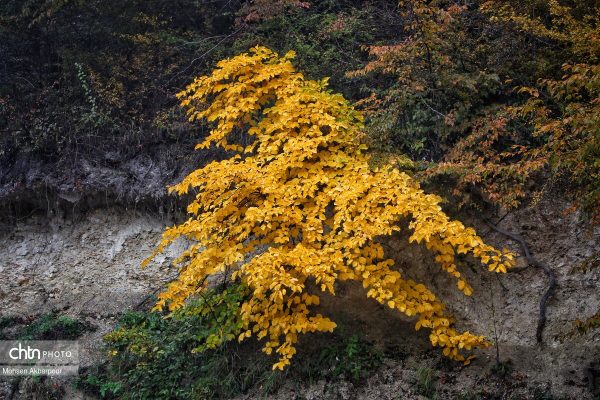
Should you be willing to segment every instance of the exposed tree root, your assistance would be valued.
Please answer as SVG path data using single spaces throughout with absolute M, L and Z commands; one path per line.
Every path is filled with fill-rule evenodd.
M 545 274 L 548 280 L 548 286 L 544 294 L 540 300 L 538 322 L 536 332 L 536 339 L 538 343 L 543 343 L 542 335 L 546 322 L 546 314 L 547 302 L 552 295 L 557 285 L 554 271 L 538 260 L 532 255 L 528 246 L 522 236 L 502 229 L 487 220 L 484 221 L 495 231 L 519 243 L 522 249 L 528 264 L 526 267 L 510 269 L 509 272 L 520 272 L 524 270 L 529 266 L 532 266 L 542 270 Z

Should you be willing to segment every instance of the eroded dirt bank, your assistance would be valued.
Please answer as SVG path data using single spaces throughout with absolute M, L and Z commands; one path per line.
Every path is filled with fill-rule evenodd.
M 55 311 L 68 315 L 82 317 L 99 329 L 89 338 L 84 337 L 84 343 L 90 345 L 90 349 L 84 349 L 84 365 L 97 360 L 96 344 L 100 345 L 100 336 L 113 326 L 113 321 L 123 312 L 136 306 L 148 295 L 160 287 L 174 271 L 168 269 L 170 252 L 158 258 L 153 268 L 141 269 L 140 262 L 153 249 L 169 219 L 123 210 L 98 209 L 75 217 L 32 217 L 20 222 L 9 231 L 3 233 L 0 239 L 0 307 L 3 315 L 30 316 Z
M 497 277 L 477 268 L 465 268 L 476 294 L 467 299 L 458 293 L 452 281 L 433 264 L 430 256 L 417 246 L 408 246 L 398 237 L 388 243 L 388 251 L 407 276 L 432 283 L 435 290 L 456 316 L 460 327 L 498 339 L 501 361 L 511 360 L 515 371 L 528 388 L 536 387 L 559 398 L 592 399 L 586 370 L 600 360 L 600 331 L 560 340 L 571 328 L 573 319 L 591 317 L 600 307 L 600 269 L 575 273 L 573 269 L 600 251 L 600 228 L 593 229 L 581 221 L 576 213 L 561 214 L 568 204 L 548 200 L 537 206 L 509 214 L 502 222 L 503 228 L 523 234 L 537 257 L 552 268 L 559 284 L 549 304 L 543 345 L 535 342 L 539 300 L 545 288 L 547 278 L 538 270 L 530 268 L 522 272 Z M 101 336 L 112 328 L 121 313 L 136 306 L 165 282 L 175 272 L 168 267 L 172 256 L 182 249 L 173 248 L 152 267 L 144 270 L 139 268 L 140 263 L 156 244 L 164 227 L 172 222 L 172 218 L 115 207 L 92 210 L 76 216 L 31 216 L 5 228 L 0 235 L 0 315 L 32 316 L 54 311 L 84 319 L 97 329 L 81 337 L 83 367 L 99 362 L 103 357 Z M 425 333 L 415 336 L 411 326 L 388 310 L 372 302 L 365 303 L 361 289 L 349 287 L 337 298 L 324 301 L 324 307 L 331 310 L 344 309 L 349 319 L 370 339 L 382 347 L 398 347 L 411 356 L 404 361 L 389 361 L 361 387 L 346 383 L 290 384 L 281 389 L 273 398 L 347 399 L 418 398 L 415 386 L 417 364 L 430 362 L 412 355 L 428 348 Z M 443 398 L 452 398 L 475 387 L 497 384 L 486 378 L 495 360 L 496 350 L 494 346 L 482 352 L 472 367 L 447 371 L 445 381 L 438 394 Z M 494 243 L 519 250 L 515 243 L 474 220 L 482 235 Z M 68 392 L 70 397 L 82 395 Z

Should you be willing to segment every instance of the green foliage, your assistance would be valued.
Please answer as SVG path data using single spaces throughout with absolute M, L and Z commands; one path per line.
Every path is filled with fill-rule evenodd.
M 523 199 L 532 198 L 534 202 L 540 195 L 532 195 L 525 190 L 532 177 L 538 178 L 538 188 L 550 187 L 560 180 L 564 183 L 561 189 L 571 192 L 575 205 L 581 207 L 595 218 L 600 218 L 600 134 L 598 122 L 600 117 L 600 65 L 600 37 L 598 29 L 600 11 L 597 2 L 572 2 L 553 0 L 525 1 L 515 8 L 513 2 L 501 0 L 481 2 L 479 10 L 490 24 L 523 40 L 535 39 L 528 52 L 518 47 L 514 50 L 517 64 L 507 69 L 507 62 L 489 66 L 493 72 L 504 68 L 505 79 L 495 107 L 485 107 L 485 115 L 477 116 L 467 124 L 458 141 L 445 156 L 445 164 L 432 167 L 432 175 L 447 174 L 457 178 L 456 192 L 460 193 L 469 188 L 484 194 L 490 202 L 509 208 L 518 206 Z M 524 77 L 518 68 L 519 64 L 533 66 L 530 76 Z M 526 61 L 533 50 L 535 56 Z
M 7 159 L 19 152 L 33 152 L 50 160 L 57 159 L 77 148 L 77 152 L 87 154 L 114 147 L 115 143 L 132 148 L 175 133 L 166 119 L 178 116 L 175 99 L 163 94 L 176 92 L 187 75 L 181 71 L 200 68 L 228 51 L 226 39 L 234 20 L 234 12 L 240 2 L 224 1 L 199 2 L 188 0 L 175 3 L 167 0 L 123 2 L 119 1 L 9 0 L 0 4 L 0 50 L 3 62 L 0 77 L 0 130 L 10 132 L 1 138 Z
M 503 362 L 499 362 L 493 365 L 491 369 L 491 372 L 497 376 L 501 378 L 505 378 L 510 375 L 513 371 L 513 366 L 511 360 L 510 360 Z
M 173 97 L 190 75 L 205 75 L 217 60 L 262 44 L 282 53 L 295 49 L 299 66 L 310 79 L 330 75 L 332 88 L 362 105 L 367 112 L 366 129 L 371 147 L 385 153 L 404 153 L 431 168 L 426 178 L 436 186 L 446 184 L 462 202 L 481 201 L 512 208 L 530 197 L 531 182 L 553 173 L 553 177 L 533 189 L 546 188 L 558 180 L 590 214 L 600 215 L 598 112 L 598 69 L 597 2 L 527 0 L 516 5 L 504 0 L 464 2 L 434 2 L 419 0 L 328 0 L 322 1 L 276 0 L 158 1 L 119 1 L 7 0 L 0 5 L 0 53 L 4 55 L 0 79 L 0 150 L 0 164 L 9 164 L 25 152 L 48 161 L 67 160 L 70 153 L 99 159 L 97 152 L 118 149 L 131 154 L 152 144 L 188 137 L 193 127 L 186 122 Z M 486 140 L 489 131 L 506 117 L 507 108 L 520 114 L 496 140 Z
M 24 340 L 72 340 L 78 338 L 87 328 L 86 324 L 67 316 L 55 314 L 45 314 L 36 320 L 19 332 L 18 338 Z
M 331 86 L 349 98 L 359 98 L 361 88 L 344 75 L 346 71 L 358 68 L 367 60 L 360 47 L 365 43 L 373 43 L 393 37 L 393 28 L 398 25 L 398 15 L 392 11 L 397 7 L 397 2 L 393 0 L 359 2 L 346 0 L 327 0 L 316 2 L 308 2 L 310 6 L 289 6 L 285 8 L 274 8 L 272 4 L 277 1 L 263 1 L 265 10 L 259 13 L 269 15 L 269 18 L 246 22 L 247 18 L 238 21 L 238 25 L 242 30 L 233 47 L 233 53 L 243 52 L 256 45 L 266 46 L 283 54 L 291 50 L 297 52 L 298 66 L 309 79 L 319 79 L 325 76 L 330 77 Z
M 79 320 L 63 315 L 56 313 L 48 313 L 40 316 L 32 320 L 28 320 L 17 317 L 4 317 L 0 318 L 0 340 L 73 340 L 79 337 L 86 331 L 92 329 L 88 324 Z
M 99 371 L 83 376 L 78 383 L 80 387 L 106 398 L 117 397 L 121 399 L 182 399 L 227 398 L 247 390 L 259 382 L 269 380 L 270 361 L 253 351 L 247 356 L 235 342 L 228 342 L 239 334 L 240 326 L 238 305 L 241 297 L 246 296 L 246 288 L 240 285 L 233 285 L 221 291 L 214 289 L 189 302 L 187 306 L 167 317 L 157 312 L 129 312 L 123 315 L 116 330 L 105 336 L 110 359 L 107 365 Z
M 368 376 L 369 373 L 377 368 L 382 364 L 383 358 L 382 354 L 373 347 L 372 343 L 366 341 L 358 335 L 346 336 L 339 335 L 336 339 L 334 343 L 323 347 L 320 351 L 315 354 L 307 354 L 299 361 L 297 366 L 292 367 L 292 373 L 298 373 L 302 379 L 310 382 L 314 382 L 320 379 L 343 379 L 352 381 L 356 383 Z
M 31 152 L 52 161 L 77 149 L 78 154 L 94 156 L 100 150 L 111 150 L 117 143 L 125 151 L 159 141 L 173 140 L 192 129 L 185 121 L 172 94 L 178 91 L 190 75 L 206 73 L 216 61 L 259 44 L 268 44 L 282 52 L 294 48 L 300 53 L 302 65 L 313 76 L 332 76 L 332 84 L 346 94 L 358 94 L 358 87 L 348 84 L 343 71 L 359 67 L 366 56 L 360 51 L 361 44 L 390 36 L 396 15 L 384 11 L 395 4 L 394 0 L 376 2 L 340 1 L 319 1 L 308 6 L 271 7 L 271 2 L 256 2 L 255 8 L 264 4 L 270 19 L 245 19 L 249 2 L 240 0 L 221 0 L 206 2 L 187 0 L 174 3 L 168 0 L 122 2 L 118 1 L 8 0 L 0 5 L 0 53 L 5 55 L 0 76 L 0 130 L 10 133 L 0 137 L 0 156 L 7 160 L 22 152 Z
M 89 84 L 87 75 L 84 70 L 83 66 L 79 63 L 75 63 L 75 67 L 77 72 L 77 77 L 82 88 L 87 102 L 90 108 L 82 114 L 81 118 L 82 126 L 90 125 L 90 128 L 96 129 L 104 127 L 106 129 L 110 129 L 110 119 L 99 111 L 97 102 L 97 98 L 94 94 Z
M 355 381 L 364 376 L 365 371 L 372 370 L 381 363 L 381 358 L 380 354 L 376 352 L 365 342 L 364 343 L 359 336 L 355 335 L 350 337 L 345 347 L 342 360 L 342 365 L 336 369 L 348 373 Z
M 461 202 L 468 203 L 479 200 L 509 208 L 516 207 L 525 199 L 540 197 L 529 193 L 532 177 L 544 182 L 535 189 L 546 188 L 563 178 L 563 190 L 577 193 L 573 200 L 592 215 L 600 216 L 598 105 L 598 31 L 598 2 L 573 2 L 553 0 L 526 1 L 515 7 L 512 2 L 502 0 L 466 2 L 399 1 L 403 30 L 401 35 L 386 43 L 365 46 L 372 59 L 365 66 L 348 74 L 359 79 L 372 78 L 365 82 L 369 96 L 360 101 L 368 113 L 367 128 L 372 145 L 384 153 L 401 151 L 416 159 L 434 161 L 423 178 L 436 177 L 435 184 L 448 183 Z
M 103 399 L 201 399 L 228 398 L 250 390 L 265 394 L 277 389 L 282 384 L 283 374 L 271 370 L 272 360 L 256 351 L 260 343 L 249 341 L 239 344 L 231 338 L 239 329 L 239 304 L 241 296 L 246 296 L 246 288 L 240 285 L 233 285 L 223 290 L 214 289 L 189 302 L 181 309 L 167 317 L 157 312 L 127 312 L 122 316 L 116 329 L 105 336 L 109 358 L 107 364 L 89 369 L 75 382 L 78 388 Z M 347 336 L 337 335 L 325 341 L 319 340 L 312 350 L 307 351 L 289 371 L 288 376 L 299 381 L 307 381 L 347 379 L 357 383 L 382 364 L 382 355 L 372 345 L 357 335 Z
M 20 318 L 15 316 L 1 316 L 0 319 L 0 338 L 2 338 L 2 336 L 1 335 L 4 329 L 9 328 L 18 324 L 20 320 Z
M 430 367 L 425 365 L 421 365 L 416 371 L 417 375 L 417 382 L 416 386 L 418 393 L 432 400 L 437 398 L 437 379 L 438 379 L 436 371 Z
M 224 343 L 237 338 L 243 327 L 243 323 L 240 317 L 240 312 L 239 307 L 248 294 L 248 288 L 241 284 L 235 284 L 219 292 L 199 293 L 199 297 L 196 301 L 191 302 L 184 308 L 169 316 L 179 321 L 186 321 L 195 318 L 209 319 L 203 330 L 197 332 L 195 339 L 197 340 L 198 346 L 192 351 L 197 352 L 202 352 L 206 350 L 216 349 Z M 109 341 L 111 337 L 106 337 Z
M 103 375 L 85 374 L 77 379 L 74 383 L 75 387 L 85 391 L 99 394 L 101 398 L 106 399 L 112 398 L 121 394 L 122 390 L 122 383 L 114 381 L 106 380 L 107 378 Z
M 451 144 L 467 130 L 469 124 L 498 94 L 502 86 L 499 73 L 489 69 L 486 63 L 491 57 L 490 43 L 494 41 L 493 33 L 483 29 L 484 22 L 476 12 L 452 2 L 446 3 L 413 0 L 401 1 L 399 13 L 404 23 L 402 35 L 391 42 L 381 45 L 365 46 L 373 60 L 360 69 L 349 73 L 352 77 L 372 76 L 381 78 L 372 81 L 370 87 L 371 96 L 362 101 L 371 117 L 368 125 L 371 138 L 384 151 L 395 150 L 404 152 L 416 158 L 439 159 Z M 481 37 L 482 30 L 485 36 Z

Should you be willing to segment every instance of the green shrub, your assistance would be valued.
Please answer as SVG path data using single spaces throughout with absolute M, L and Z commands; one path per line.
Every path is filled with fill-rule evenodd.
M 420 394 L 430 399 L 434 399 L 437 398 L 437 378 L 436 371 L 430 367 L 426 366 L 420 366 L 417 371 L 417 389 Z
M 233 285 L 221 291 L 215 289 L 188 303 L 184 308 L 168 316 L 155 312 L 129 312 L 123 315 L 117 328 L 104 337 L 110 358 L 105 365 L 82 376 L 77 383 L 78 387 L 107 399 L 113 398 L 128 399 L 194 399 L 230 397 L 247 390 L 269 373 L 271 360 L 253 349 L 246 355 L 236 339 L 241 329 L 238 306 L 241 296 L 246 296 L 246 288 L 240 285 Z
M 1 316 L 0 319 L 0 340 L 9 340 L 9 334 L 4 332 L 9 328 L 11 328 L 19 323 L 20 319 L 19 317 L 13 316 Z
M 308 374 L 309 381 L 316 377 L 330 379 L 345 379 L 357 382 L 367 377 L 369 372 L 372 371 L 381 365 L 383 358 L 381 353 L 374 348 L 372 344 L 366 341 L 356 334 L 346 338 L 342 337 L 338 338 L 334 344 L 324 347 L 318 355 L 308 355 L 307 360 L 314 360 L 309 363 L 309 368 L 305 367 L 303 368 Z
M 258 351 L 260 343 L 250 340 L 238 344 L 237 337 L 241 330 L 238 305 L 242 303 L 240 298 L 247 295 L 247 288 L 239 284 L 223 289 L 214 289 L 191 301 L 175 313 L 167 315 L 156 312 L 127 312 L 122 316 L 116 329 L 105 336 L 109 358 L 105 364 L 86 370 L 76 382 L 78 388 L 104 399 L 200 399 L 227 398 L 250 391 L 266 394 L 272 392 L 283 383 L 284 374 L 271 368 L 274 359 Z M 382 356 L 371 344 L 357 335 L 328 337 L 322 342 L 313 340 L 310 347 L 284 377 L 294 380 L 303 381 L 346 379 L 357 382 L 381 364 Z
M 83 334 L 87 330 L 91 328 L 88 325 L 80 321 L 67 316 L 50 313 L 41 316 L 30 324 L 26 326 L 18 332 L 18 339 L 25 340 L 74 340 Z
M 8 316 L 0 317 L 0 340 L 73 340 L 79 337 L 87 330 L 92 330 L 91 326 L 84 322 L 67 316 L 56 313 L 48 313 L 39 316 L 31 321 L 24 320 L 23 318 L 12 316 Z

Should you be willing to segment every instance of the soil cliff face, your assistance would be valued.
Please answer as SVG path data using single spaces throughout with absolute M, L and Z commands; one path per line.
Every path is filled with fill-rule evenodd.
M 547 278 L 540 270 L 530 267 L 521 272 L 496 276 L 478 267 L 465 271 L 476 293 L 470 298 L 463 297 L 448 276 L 439 270 L 422 247 L 407 244 L 400 236 L 386 240 L 387 251 L 407 276 L 429 283 L 457 317 L 459 327 L 484 335 L 497 342 L 501 361 L 511 360 L 513 367 L 529 385 L 538 385 L 543 391 L 568 398 L 592 398 L 588 385 L 591 364 L 600 360 L 600 331 L 559 339 L 571 330 L 573 319 L 591 317 L 600 307 L 600 269 L 596 268 L 585 273 L 574 271 L 577 266 L 596 255 L 600 249 L 600 230 L 581 222 L 577 213 L 562 214 L 568 204 L 555 200 L 546 200 L 536 206 L 509 214 L 500 224 L 504 229 L 522 234 L 535 256 L 555 272 L 558 285 L 547 306 L 547 320 L 542 344 L 537 343 L 535 335 L 537 325 L 540 299 L 547 285 Z M 30 316 L 55 311 L 82 318 L 98 329 L 82 336 L 82 366 L 88 366 L 103 360 L 102 335 L 110 330 L 121 313 L 138 305 L 165 283 L 175 272 L 169 265 L 172 258 L 181 248 L 172 248 L 147 269 L 140 269 L 140 263 L 156 245 L 165 226 L 174 223 L 172 215 L 144 212 L 113 205 L 67 215 L 35 215 L 18 219 L 0 232 L 0 309 L 3 316 L 11 315 Z M 343 318 L 381 348 L 398 348 L 409 356 L 408 360 L 388 362 L 361 387 L 346 383 L 306 385 L 303 389 L 284 387 L 274 398 L 304 398 L 418 398 L 414 388 L 416 361 L 427 364 L 431 353 L 425 332 L 415 333 L 411 323 L 377 304 L 366 300 L 360 287 L 341 288 L 337 297 L 323 300 L 324 312 L 335 315 L 343 311 Z M 440 390 L 441 398 L 453 398 L 471 387 L 497 384 L 485 378 L 495 361 L 496 346 L 478 353 L 478 359 L 471 367 L 444 372 L 450 377 Z M 492 230 L 481 221 L 472 220 L 466 222 L 475 226 L 486 239 L 499 246 L 508 246 L 520 254 L 516 243 Z M 521 267 L 526 263 L 519 257 Z
M 402 245 L 396 239 L 389 244 L 406 271 L 417 271 L 415 278 L 422 280 L 432 280 L 435 291 L 451 308 L 461 327 L 486 336 L 497 343 L 500 362 L 510 360 L 515 369 L 536 382 L 549 382 L 553 394 L 566 397 L 589 396 L 585 389 L 592 365 L 600 360 L 600 332 L 590 332 L 584 336 L 577 335 L 565 337 L 573 328 L 573 320 L 589 318 L 600 309 L 600 271 L 597 267 L 584 273 L 578 269 L 582 264 L 599 256 L 600 246 L 600 230 L 582 222 L 578 213 L 563 214 L 570 205 L 558 199 L 546 199 L 533 207 L 519 210 L 505 216 L 499 225 L 505 230 L 519 234 L 524 238 L 534 256 L 552 270 L 556 277 L 556 287 L 546 305 L 546 321 L 541 344 L 536 341 L 536 333 L 540 311 L 540 300 L 548 288 L 549 280 L 541 269 L 530 266 L 520 272 L 495 275 L 478 266 L 463 269 L 475 292 L 471 297 L 462 296 L 457 290 L 454 282 L 433 263 L 420 247 Z M 481 220 L 465 221 L 475 227 L 485 239 L 499 247 L 508 247 L 519 255 L 517 268 L 527 266 L 523 251 L 516 242 L 493 230 Z M 496 345 L 481 353 L 474 366 L 475 370 L 494 363 L 496 358 Z
M 13 228 L 3 233 L 0 242 L 0 308 L 3 315 L 31 316 L 55 311 L 68 315 L 83 318 L 99 329 L 83 339 L 85 345 L 83 367 L 100 359 L 101 336 L 111 328 L 120 314 L 136 306 L 148 295 L 162 286 L 173 271 L 168 271 L 170 251 L 158 259 L 154 268 L 140 269 L 140 262 L 152 249 L 157 242 L 168 219 L 117 209 L 99 209 L 74 217 L 32 217 L 17 223 Z

